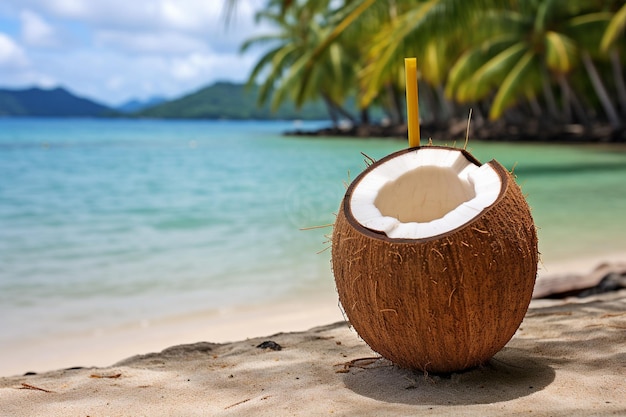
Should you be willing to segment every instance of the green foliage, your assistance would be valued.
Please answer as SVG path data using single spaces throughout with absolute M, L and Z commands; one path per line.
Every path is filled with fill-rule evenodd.
M 610 46 L 617 42 L 620 36 L 623 38 L 626 27 L 626 4 L 624 4 L 612 17 L 608 27 L 605 32 L 601 41 L 601 49 L 605 52 L 609 50 Z
M 439 122 L 464 115 L 468 106 L 486 109 L 493 120 L 514 111 L 516 120 L 538 116 L 547 123 L 569 123 L 610 122 L 613 128 L 620 128 L 616 115 L 618 106 L 626 117 L 626 88 L 624 84 L 626 8 L 621 0 L 391 0 L 290 1 L 269 0 L 259 19 L 275 25 L 274 42 L 250 76 L 250 80 L 261 84 L 261 102 L 271 101 L 276 105 L 291 97 L 299 105 L 323 96 L 335 106 L 342 104 L 347 97 L 356 96 L 361 109 L 379 103 L 389 115 L 401 113 L 403 100 L 398 93 L 404 90 L 403 58 L 417 56 L 420 82 L 420 101 L 424 95 L 428 112 Z M 250 42 L 259 44 L 273 38 L 266 36 Z

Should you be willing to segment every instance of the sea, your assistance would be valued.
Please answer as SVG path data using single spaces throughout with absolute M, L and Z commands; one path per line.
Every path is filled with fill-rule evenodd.
M 408 146 L 404 140 L 305 137 L 283 136 L 283 131 L 318 129 L 328 122 L 258 121 L 176 121 L 154 120 L 0 118 L 0 346 L 11 346 L 133 322 L 206 311 L 216 311 L 250 304 L 261 305 L 288 299 L 305 299 L 334 286 L 330 263 L 329 236 L 334 218 L 347 184 L 365 168 L 367 159 L 377 159 Z M 539 235 L 539 247 L 544 262 L 626 250 L 626 146 L 581 144 L 493 143 L 469 140 L 468 149 L 483 163 L 495 158 L 515 174 L 532 208 Z M 434 143 L 463 146 L 463 138 L 451 138 Z

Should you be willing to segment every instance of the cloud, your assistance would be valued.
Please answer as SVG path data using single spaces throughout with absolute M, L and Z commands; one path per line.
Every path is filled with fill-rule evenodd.
M 254 24 L 253 14 L 265 4 L 267 0 L 237 0 L 237 7 L 228 27 L 225 22 L 225 0 L 3 0 L 0 9 L 0 35 L 3 31 L 2 22 L 12 18 L 11 29 L 0 40 L 0 86 L 57 83 L 77 93 L 103 102 L 116 104 L 132 98 L 146 98 L 156 94 L 175 98 L 220 80 L 244 82 L 259 53 L 253 50 L 242 56 L 238 51 L 244 40 L 266 30 Z M 7 77 L 8 65 L 22 69 Z
M 4 33 L 0 32 L 0 80 L 2 80 L 1 88 L 11 87 L 14 88 L 22 88 L 34 85 L 44 87 L 48 87 L 58 85 L 58 81 L 52 76 L 38 72 L 33 64 L 32 59 L 28 56 L 26 51 L 12 38 Z
M 22 30 L 21 35 L 26 45 L 38 47 L 43 47 L 58 46 L 60 42 L 57 38 L 55 29 L 37 14 L 29 10 L 23 10 L 20 15 Z
M 107 30 L 98 32 L 95 36 L 94 42 L 99 47 L 117 50 L 132 53 L 159 54 L 186 54 L 194 52 L 207 50 L 208 46 L 207 42 L 201 39 L 178 32 L 152 33 L 139 33 L 123 31 L 111 31 Z
M 97 30 L 106 29 L 131 30 L 135 31 L 148 30 L 173 30 L 197 33 L 209 33 L 217 27 L 223 28 L 227 0 L 200 1 L 196 0 L 42 0 L 4 0 L 18 10 L 26 8 L 37 11 L 55 18 L 70 20 L 77 20 L 88 24 Z M 261 8 L 265 4 L 265 0 L 238 0 L 235 22 L 240 21 L 251 22 L 255 11 Z
M 173 59 L 170 63 L 171 73 L 174 78 L 182 81 L 195 79 L 199 80 L 207 76 L 217 80 L 225 80 L 235 78 L 239 80 L 244 80 L 248 74 L 248 69 L 252 63 L 250 59 L 234 54 L 209 54 L 193 53 L 187 56 Z
M 19 45 L 10 37 L 0 32 L 0 70 L 17 70 L 22 69 L 28 66 L 28 60 L 25 53 Z

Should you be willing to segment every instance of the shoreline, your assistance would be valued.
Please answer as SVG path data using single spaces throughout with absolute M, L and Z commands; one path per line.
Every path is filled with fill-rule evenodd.
M 18 343 L 0 353 L 4 359 L 0 365 L 0 376 L 22 375 L 28 372 L 40 373 L 53 370 L 81 367 L 107 367 L 134 355 L 160 351 L 172 346 L 199 342 L 222 343 L 238 341 L 280 333 L 304 331 L 314 327 L 344 321 L 334 286 L 330 286 L 308 298 L 274 300 L 268 303 L 233 307 L 216 311 L 209 310 L 162 318 L 151 322 L 127 323 L 111 328 L 87 331 L 62 337 L 56 337 Z M 546 264 L 539 263 L 538 281 L 566 275 L 583 275 L 588 274 L 604 263 L 626 262 L 626 252 L 613 252 L 606 254 L 552 261 Z M 532 300 L 531 305 L 545 300 Z
M 335 290 L 330 294 L 318 294 L 309 300 L 291 301 L 285 300 L 264 304 L 230 307 L 219 311 L 209 310 L 161 318 L 150 322 L 133 322 L 103 329 L 97 329 L 40 340 L 17 343 L 5 351 L 0 350 L 0 355 L 4 359 L 0 364 L 0 377 L 23 374 L 29 372 L 40 373 L 54 370 L 81 367 L 105 367 L 137 354 L 160 351 L 174 345 L 199 342 L 224 343 L 283 332 L 304 331 L 319 325 L 344 320 L 338 305 Z
M 623 415 L 626 407 L 623 352 L 615 347 L 625 343 L 626 293 L 625 289 L 582 299 L 550 300 L 531 306 L 519 329 L 506 346 L 481 366 L 444 375 L 401 368 L 375 354 L 344 322 L 311 328 L 301 332 L 284 333 L 224 344 L 198 342 L 174 346 L 159 352 L 133 356 L 107 367 L 60 370 L 35 375 L 0 377 L 0 401 L 3 411 L 13 416 L 83 417 L 87 415 L 214 416 L 350 415 L 375 416 L 427 415 L 432 416 L 466 415 L 485 416 L 517 415 L 560 416 Z

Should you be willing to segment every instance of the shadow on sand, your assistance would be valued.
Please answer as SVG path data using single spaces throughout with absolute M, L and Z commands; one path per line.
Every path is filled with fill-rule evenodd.
M 495 403 L 520 398 L 541 390 L 548 386 L 555 378 L 555 371 L 541 359 L 529 357 L 527 351 L 515 348 L 505 348 L 484 366 L 463 372 L 444 375 L 429 375 L 419 372 L 400 368 L 383 359 L 360 366 L 357 361 L 344 376 L 345 386 L 360 395 L 384 402 L 414 405 L 465 405 Z

